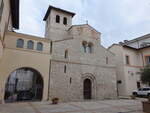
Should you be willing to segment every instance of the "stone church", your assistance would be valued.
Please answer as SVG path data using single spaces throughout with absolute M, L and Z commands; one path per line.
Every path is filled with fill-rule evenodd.
M 58 97 L 62 102 L 73 101 L 81 101 L 87 99 L 101 99 L 116 98 L 117 94 L 116 81 L 116 76 L 115 55 L 101 45 L 101 33 L 88 24 L 78 25 L 72 25 L 72 19 L 76 14 L 50 5 L 43 20 L 46 22 L 45 31 L 45 37 L 38 37 L 19 33 L 15 32 L 19 27 L 19 0 L 0 0 L 0 20 L 1 37 L 0 54 L 0 92 L 1 90 L 0 99 L 3 102 L 9 102 L 29 100 L 33 101 L 36 100 L 51 100 L 51 98 Z

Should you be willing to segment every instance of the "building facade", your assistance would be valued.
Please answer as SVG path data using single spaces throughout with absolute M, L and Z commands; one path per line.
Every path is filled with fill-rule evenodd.
M 140 69 L 141 69 L 145 66 L 149 65 L 150 63 L 150 45 L 149 47 L 150 41 L 150 34 L 148 34 L 134 39 L 129 41 L 125 40 L 124 42 L 120 42 L 119 44 L 114 44 L 108 49 L 111 51 L 116 54 L 117 76 L 118 92 L 120 96 L 127 96 L 132 95 L 133 90 L 135 90 L 141 87 L 145 87 L 144 86 L 141 82 L 140 77 Z
M 81 25 L 72 25 L 72 19 L 75 14 L 71 12 L 51 6 L 50 5 L 44 18 L 45 23 L 46 21 L 45 32 L 45 37 L 37 37 L 19 33 L 13 32 L 14 28 L 19 28 L 19 16 L 19 0 L 5 0 L 7 1 L 4 5 L 4 9 L 9 9 L 9 16 L 4 19 L 9 21 L 3 22 L 3 20 L 0 24 L 9 23 L 5 30 L 4 40 L 1 41 L 1 45 L 0 72 L 0 100 L 2 101 L 9 102 L 27 100 L 50 100 L 51 98 L 58 97 L 61 101 L 65 102 L 70 101 L 80 101 L 86 99 L 97 99 L 112 98 L 116 98 L 117 94 L 116 81 L 116 76 L 115 55 L 111 52 L 103 47 L 100 43 L 101 41 L 100 32 L 96 31 L 94 28 L 87 24 Z M 6 15 L 2 16 L 3 19 Z M 0 28 L 4 30 L 4 27 Z M 0 12 L 5 12 L 1 10 Z

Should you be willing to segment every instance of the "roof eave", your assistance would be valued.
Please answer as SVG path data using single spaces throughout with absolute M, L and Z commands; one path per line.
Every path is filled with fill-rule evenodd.
M 73 18 L 75 15 L 75 13 L 71 12 L 58 8 L 55 7 L 50 5 L 47 11 L 45 17 L 44 15 L 43 21 L 46 21 L 52 9 L 53 9 L 65 12 L 72 15 Z

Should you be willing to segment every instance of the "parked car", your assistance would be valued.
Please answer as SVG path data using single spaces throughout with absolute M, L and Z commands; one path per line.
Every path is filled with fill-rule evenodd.
M 139 96 L 146 97 L 150 97 L 150 87 L 147 87 L 143 88 L 139 88 L 138 90 L 134 90 L 133 93 L 134 96 Z

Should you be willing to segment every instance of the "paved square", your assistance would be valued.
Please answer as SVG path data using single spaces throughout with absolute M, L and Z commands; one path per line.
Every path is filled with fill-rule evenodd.
M 121 99 L 119 100 L 110 100 L 94 101 L 78 102 L 60 103 L 57 105 L 51 105 L 50 102 L 32 102 L 28 103 L 28 102 L 23 103 L 19 103 L 3 104 L 0 105 L 0 113 L 143 113 L 142 110 L 142 105 L 141 103 L 142 99 L 133 100 L 129 100 Z

